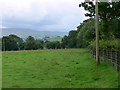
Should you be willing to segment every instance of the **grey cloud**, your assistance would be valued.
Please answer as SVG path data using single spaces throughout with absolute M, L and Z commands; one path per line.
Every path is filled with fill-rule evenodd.
M 76 29 L 77 25 L 85 19 L 84 14 L 84 10 L 78 7 L 79 3 L 71 0 L 61 0 L 63 1 L 57 0 L 51 0 L 52 4 L 47 3 L 45 6 L 45 4 L 43 0 L 25 0 L 26 1 L 23 5 L 19 5 L 19 3 L 15 2 L 17 4 L 16 6 L 12 6 L 12 2 L 10 6 L 9 4 L 7 5 L 11 7 L 11 9 L 8 8 L 3 6 L 6 11 L 5 10 L 3 14 L 3 18 L 2 22 L 3 26 L 15 28 L 29 28 L 34 30 L 57 31 L 55 30 L 63 31 L 67 31 L 67 32 L 73 29 Z M 45 0 L 45 2 L 50 2 L 49 0 Z M 11 2 L 17 1 L 15 0 L 11 0 Z M 10 10 L 14 11 L 12 12 L 8 11 Z M 24 2 L 24 0 L 23 0 L 20 2 Z M 59 2 L 63 2 L 61 3 L 59 5 Z M 44 3 L 44 4 L 41 4 L 41 2 Z M 18 6 L 18 8 L 14 8 Z M 34 2 L 34 3 L 31 2 L 35 1 Z

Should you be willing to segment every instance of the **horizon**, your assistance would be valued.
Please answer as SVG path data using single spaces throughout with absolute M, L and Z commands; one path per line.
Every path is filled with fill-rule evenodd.
M 69 33 L 69 30 L 68 32 L 66 31 L 50 31 L 38 30 L 27 28 L 14 28 L 10 27 L 10 28 L 7 27 L 3 28 L 5 27 L 0 27 L 0 28 L 2 31 L 3 33 L 3 30 L 8 29 L 15 29 L 13 30 L 17 29 L 22 30 L 27 30 L 39 32 L 54 32 L 65 33 Z

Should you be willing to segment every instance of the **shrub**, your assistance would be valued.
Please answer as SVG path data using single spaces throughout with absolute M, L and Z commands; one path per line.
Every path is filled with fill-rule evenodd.
M 100 49 L 120 49 L 120 39 L 116 39 L 112 40 L 101 40 L 99 41 Z M 95 50 L 96 45 L 96 41 L 93 41 L 89 43 L 91 44 L 87 47 L 90 48 L 94 48 Z

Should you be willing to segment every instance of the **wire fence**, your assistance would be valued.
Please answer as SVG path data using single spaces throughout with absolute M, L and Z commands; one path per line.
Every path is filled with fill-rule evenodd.
M 101 61 L 105 61 L 112 64 L 114 66 L 115 66 L 117 71 L 120 71 L 120 50 L 111 50 L 113 49 L 109 50 L 103 50 L 103 49 L 99 51 L 99 58 Z M 96 58 L 96 50 L 95 49 L 91 49 L 90 52 L 92 57 Z

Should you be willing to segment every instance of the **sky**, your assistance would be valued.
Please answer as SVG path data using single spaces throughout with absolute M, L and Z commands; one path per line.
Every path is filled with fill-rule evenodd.
M 84 16 L 85 12 L 83 8 L 79 8 L 80 1 L 81 2 L 85 1 L 83 0 L 0 0 L 0 27 L 5 28 L 24 28 L 41 31 L 55 31 L 64 32 L 68 32 L 71 30 L 76 30 L 76 27 L 87 18 Z

